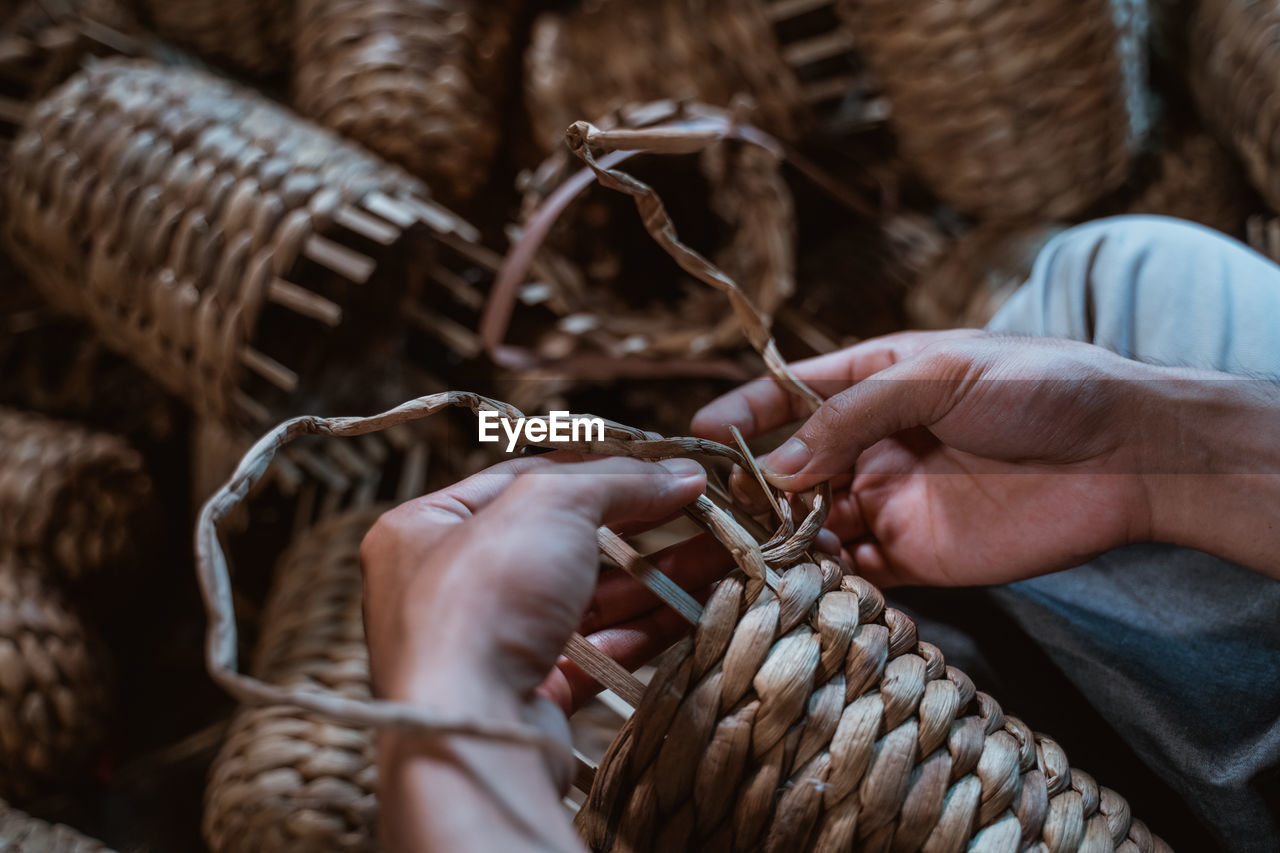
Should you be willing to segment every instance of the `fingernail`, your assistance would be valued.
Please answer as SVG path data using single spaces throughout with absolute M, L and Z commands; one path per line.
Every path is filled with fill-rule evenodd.
M 691 480 L 703 477 L 703 468 L 693 460 L 685 458 L 671 458 L 657 462 L 679 480 Z
M 767 456 L 761 463 L 761 468 L 766 475 L 781 477 L 791 476 L 799 472 L 812 459 L 812 450 L 798 437 L 793 437 Z

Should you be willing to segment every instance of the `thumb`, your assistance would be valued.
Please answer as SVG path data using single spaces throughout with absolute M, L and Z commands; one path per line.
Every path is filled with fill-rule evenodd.
M 774 486 L 791 492 L 804 491 L 852 470 L 858 458 L 865 450 L 883 439 L 912 428 L 934 424 L 947 414 L 963 396 L 966 383 L 960 381 L 970 372 L 971 360 L 961 356 L 940 353 L 918 356 L 890 367 L 830 398 L 785 442 L 761 461 L 762 472 Z

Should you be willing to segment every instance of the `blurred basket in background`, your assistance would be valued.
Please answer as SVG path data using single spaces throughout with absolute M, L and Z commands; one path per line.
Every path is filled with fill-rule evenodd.
M 519 3 L 514 0 L 448 0 L 298 0 L 294 42 L 293 102 L 299 112 L 356 141 L 421 178 L 451 203 L 466 200 L 485 182 L 499 141 L 512 32 Z
M 666 98 L 694 100 L 716 107 L 728 107 L 739 94 L 749 95 L 754 107 L 750 119 L 775 135 L 790 139 L 816 124 L 819 117 L 836 111 L 843 98 L 858 95 L 859 63 L 853 55 L 852 40 L 836 19 L 831 0 L 796 2 L 792 0 L 658 0 L 640 3 L 623 0 L 590 0 L 562 13 L 545 13 L 536 20 L 525 62 L 526 99 L 537 142 L 547 151 L 561 147 L 565 128 L 573 121 L 603 115 L 624 105 Z
M 924 0 L 843 0 L 839 5 L 854 39 L 889 102 L 889 121 L 904 157 L 938 196 L 964 211 L 988 219 L 1016 220 L 1028 215 L 1050 218 L 1072 216 L 1123 182 L 1146 133 L 1150 107 L 1145 91 L 1145 10 L 1137 0 L 1046 0 L 1034 3 L 977 3 Z
M 30 561 L 0 554 L 0 797 L 19 798 L 47 792 L 54 785 L 84 778 L 85 768 L 108 728 L 106 668 L 80 620 L 50 584 L 48 569 Z
M 1230 144 L 1241 157 L 1251 181 L 1273 209 L 1280 209 L 1280 112 L 1277 108 L 1276 82 L 1280 77 L 1280 43 L 1272 36 L 1280 24 L 1280 8 L 1273 3 L 1252 2 L 1248 0 L 1203 0 L 1198 6 L 1192 31 L 1190 78 L 1197 105 L 1211 128 Z
M 443 240 L 475 230 L 430 200 L 425 187 L 409 176 L 246 90 L 197 71 L 113 60 L 95 64 L 37 105 L 15 146 L 7 184 L 8 240 L 14 257 L 55 307 L 89 319 L 102 338 L 207 417 L 259 428 L 320 398 L 336 404 L 371 392 L 361 367 L 378 367 L 378 355 L 395 346 L 398 309 L 411 282 L 413 265 L 431 242 L 405 239 L 406 231 L 424 223 Z
M 65 825 L 54 824 L 35 818 L 0 801 L 0 853 L 112 853 L 109 849 L 100 842 L 85 836 Z
M 1240 165 L 1230 151 L 1209 134 L 1198 128 L 1177 133 L 1151 157 L 1151 161 L 1139 168 L 1137 177 L 1140 181 L 1137 194 L 1123 209 L 1124 213 L 1165 215 L 1199 223 L 1239 239 L 1243 239 L 1246 219 L 1255 209 L 1253 197 Z
M 137 517 L 149 497 L 150 487 L 141 456 L 118 437 L 92 432 L 78 425 L 53 421 L 39 416 L 0 408 L 0 550 L 31 560 L 39 560 L 73 580 L 100 573 L 104 568 L 117 567 L 136 549 Z
M 241 708 L 212 768 L 206 795 L 204 835 L 214 853 L 269 851 L 377 851 L 374 749 L 373 731 L 339 724 L 288 706 Z M 368 698 L 371 693 L 362 617 L 362 583 L 359 555 L 360 541 L 377 518 L 380 510 L 360 509 L 325 520 L 300 536 L 278 562 L 253 665 L 255 676 L 293 687 L 322 687 L 352 698 Z
M 141 0 L 149 24 L 158 34 L 236 71 L 256 76 L 269 76 L 287 70 L 295 0 Z

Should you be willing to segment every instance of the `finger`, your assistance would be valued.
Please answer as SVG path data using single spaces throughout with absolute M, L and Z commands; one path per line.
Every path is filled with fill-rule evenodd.
M 655 463 L 620 457 L 587 462 L 536 467 L 523 473 L 496 503 L 521 510 L 515 516 L 530 530 L 555 530 L 574 518 L 593 527 L 615 523 L 655 521 L 667 517 L 702 494 L 706 485 L 705 471 L 697 463 L 687 459 L 670 459 Z
M 960 329 L 935 332 L 902 332 L 871 339 L 849 348 L 792 364 L 793 373 L 823 398 L 831 397 L 856 383 L 914 355 L 928 345 L 947 339 L 982 334 L 979 330 Z M 785 390 L 768 376 L 748 383 L 705 406 L 693 418 L 691 430 L 696 435 L 727 443 L 732 440 L 730 426 L 735 426 L 748 438 L 810 415 L 807 404 Z
M 647 560 L 661 572 L 684 589 L 700 589 L 719 579 L 735 566 L 731 556 L 711 535 L 705 533 L 650 555 Z M 663 606 L 663 602 L 653 593 L 624 571 L 616 569 L 601 574 L 592 602 L 579 628 L 584 635 L 631 620 Z
M 947 414 L 962 397 L 975 364 L 966 354 L 942 351 L 903 361 L 829 399 L 788 440 L 761 461 L 762 473 L 775 487 L 799 493 L 851 470 L 861 453 L 879 441 L 914 427 L 930 427 Z
M 880 545 L 874 541 L 864 541 L 853 547 L 851 553 L 856 572 L 877 586 L 891 586 L 896 585 L 889 562 Z

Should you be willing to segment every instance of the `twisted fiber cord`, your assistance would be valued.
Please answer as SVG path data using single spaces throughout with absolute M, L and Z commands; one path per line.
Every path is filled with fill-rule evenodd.
M 203 73 L 122 61 L 94 64 L 39 104 L 15 144 L 7 188 L 9 249 L 48 298 L 63 311 L 88 317 L 109 346 L 131 358 L 170 391 L 206 415 L 223 421 L 244 421 L 261 407 L 243 387 L 249 378 L 241 360 L 245 344 L 253 341 L 272 280 L 291 274 L 311 236 L 334 232 L 335 211 L 378 195 L 393 199 L 427 199 L 425 187 L 358 148 L 306 123 L 251 92 Z
M 499 141 L 501 120 L 498 111 L 504 88 L 511 33 L 518 5 L 512 0 L 448 0 L 299 0 L 295 25 L 293 99 L 298 111 L 360 143 L 418 176 L 451 201 L 465 201 L 485 182 Z
M 1153 177 L 1126 208 L 1126 212 L 1158 214 L 1194 221 L 1236 237 L 1243 236 L 1245 221 L 1252 208 L 1247 184 L 1241 169 L 1232 154 L 1208 133 L 1196 129 L 1179 135 L 1160 151 L 1153 169 Z
M 376 816 L 373 730 L 335 723 L 288 706 L 243 708 L 234 719 L 227 740 L 213 764 L 206 796 L 203 833 L 213 851 L 374 851 Z M 361 539 L 377 518 L 381 509 L 363 509 L 330 519 L 302 535 L 281 558 L 262 620 L 263 630 L 253 666 L 255 676 L 285 686 L 329 689 L 353 699 L 369 699 L 369 672 L 361 609 L 362 597 L 359 549 Z
M 36 795 L 73 772 L 81 771 L 91 749 L 103 738 L 107 700 L 102 661 L 98 660 L 82 623 L 48 582 L 47 573 L 39 564 L 0 554 L 0 796 L 17 797 Z
M 150 485 L 140 455 L 119 438 L 31 414 L 0 408 L 0 549 L 46 563 L 74 580 L 120 564 L 133 544 L 131 523 L 149 495 Z
M 627 104 L 666 98 L 687 99 L 727 108 L 738 94 L 748 94 L 757 108 L 752 118 L 772 133 L 792 140 L 810 122 L 795 72 L 784 62 L 770 24 L 758 0 L 655 0 L 641 4 L 627 0 L 582 4 L 566 14 L 545 13 L 537 19 L 525 60 L 526 101 L 537 141 L 549 152 L 559 148 L 566 125 L 583 116 L 601 116 Z
M 181 43 L 210 58 L 231 64 L 234 68 L 256 75 L 270 75 L 287 69 L 294 0 L 142 0 L 151 24 L 161 36 Z
M 1271 35 L 1280 23 L 1280 9 L 1273 4 L 1235 0 L 1206 0 L 1199 4 L 1192 33 L 1190 77 L 1198 107 L 1213 129 L 1231 144 L 1243 160 L 1250 179 L 1272 208 L 1280 207 L 1280 171 L 1275 167 L 1280 155 L 1280 116 L 1274 96 L 1274 82 L 1280 73 L 1280 48 Z
M 112 853 L 112 851 L 100 842 L 83 835 L 71 828 L 60 824 L 52 824 L 31 816 L 0 801 L 0 853 Z
M 888 95 L 901 153 L 940 196 L 964 210 L 991 219 L 1015 219 L 1031 213 L 1051 218 L 1072 215 L 1123 182 L 1138 144 L 1131 131 L 1135 112 L 1147 109 L 1131 96 L 1126 65 L 1136 53 L 1136 33 L 1118 31 L 1113 18 L 1113 0 L 1048 0 L 1032 3 L 1005 3 L 970 0 L 843 0 L 839 6 L 873 73 Z

